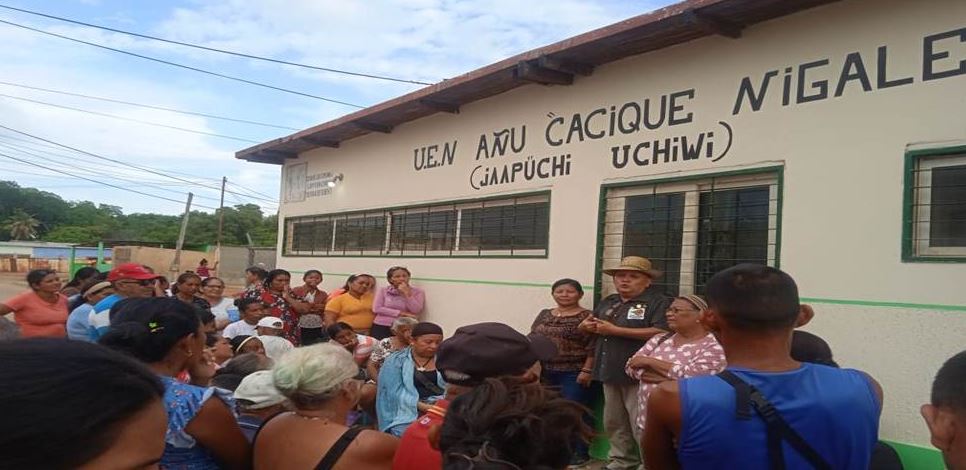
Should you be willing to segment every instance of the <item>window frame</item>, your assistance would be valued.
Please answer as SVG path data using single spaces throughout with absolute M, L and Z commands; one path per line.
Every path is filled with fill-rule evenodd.
M 966 247 L 930 247 L 929 242 L 929 224 L 931 215 L 927 209 L 924 220 L 917 207 L 929 209 L 930 205 L 918 205 L 919 198 L 928 198 L 931 194 L 929 188 L 921 189 L 924 181 L 928 182 L 932 175 L 921 171 L 924 166 L 928 169 L 966 165 L 966 144 L 922 149 L 906 150 L 904 158 L 904 180 L 902 210 L 901 262 L 916 263 L 966 263 Z M 945 160 L 948 164 L 943 164 Z
M 311 214 L 283 217 L 283 236 L 281 240 L 281 256 L 287 258 L 309 257 L 314 258 L 445 258 L 449 259 L 470 258 L 506 258 L 519 259 L 524 258 L 544 259 L 549 258 L 550 252 L 552 205 L 551 190 L 544 190 L 494 195 L 477 198 L 470 198 L 360 210 L 347 211 L 322 214 Z M 489 207 L 501 205 L 528 204 L 536 202 L 546 202 L 548 214 L 546 249 L 485 250 L 459 250 L 462 210 Z M 368 250 L 362 252 L 350 251 L 330 251 L 326 253 L 316 253 L 296 252 L 292 250 L 293 240 L 291 236 L 295 224 L 303 220 L 308 222 L 326 220 L 333 221 L 332 247 L 335 247 L 338 230 L 338 221 L 354 217 L 363 217 L 380 212 L 385 219 L 385 236 L 382 249 L 378 251 Z M 413 213 L 446 211 L 446 207 L 456 212 L 453 250 L 392 250 L 393 219 L 394 215 L 405 215 L 409 210 Z
M 784 165 L 766 165 L 736 170 L 703 172 L 681 176 L 647 178 L 601 185 L 599 194 L 597 246 L 595 258 L 595 307 L 605 292 L 602 273 L 605 248 L 612 245 L 605 245 L 605 238 L 609 236 L 607 230 L 609 223 L 612 227 L 615 222 L 607 220 L 608 206 L 608 199 L 613 198 L 611 191 L 619 190 L 618 197 L 659 193 L 673 193 L 688 189 L 693 190 L 685 192 L 685 205 L 679 286 L 679 293 L 683 295 L 694 291 L 697 274 L 696 270 L 698 215 L 697 201 L 700 193 L 711 186 L 711 182 L 717 179 L 735 178 L 715 183 L 714 189 L 735 189 L 764 185 L 760 182 L 755 185 L 754 178 L 772 178 L 772 183 L 763 183 L 775 187 L 774 212 L 769 209 L 769 232 L 773 229 L 774 245 L 768 247 L 768 259 L 774 267 L 781 268 L 782 214 L 784 191 Z M 750 182 L 742 179 L 743 175 L 750 178 Z M 690 273 L 685 272 L 690 266 Z

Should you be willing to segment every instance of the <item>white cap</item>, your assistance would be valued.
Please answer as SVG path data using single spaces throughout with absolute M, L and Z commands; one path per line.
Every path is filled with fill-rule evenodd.
M 283 329 L 283 323 L 281 319 L 277 317 L 267 316 L 259 320 L 256 326 L 259 327 L 264 327 L 278 329 Z
M 240 400 L 245 400 L 254 403 L 246 408 L 259 409 L 279 404 L 285 401 L 285 397 L 281 395 L 274 385 L 272 371 L 266 370 L 262 370 L 250 374 L 241 381 L 234 393 L 234 398 Z

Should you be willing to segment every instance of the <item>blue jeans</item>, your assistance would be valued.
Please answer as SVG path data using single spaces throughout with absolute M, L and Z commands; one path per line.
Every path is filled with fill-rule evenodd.
M 543 381 L 549 387 L 559 392 L 566 399 L 574 401 L 590 409 L 593 405 L 600 393 L 600 384 L 597 382 L 591 382 L 590 386 L 586 387 L 578 384 L 576 380 L 580 372 L 558 371 L 553 371 L 543 370 Z M 589 458 L 588 445 L 579 440 L 574 446 L 575 456 L 578 460 L 586 460 Z M 586 413 L 584 417 L 586 423 L 593 428 L 594 426 L 594 420 L 590 413 Z

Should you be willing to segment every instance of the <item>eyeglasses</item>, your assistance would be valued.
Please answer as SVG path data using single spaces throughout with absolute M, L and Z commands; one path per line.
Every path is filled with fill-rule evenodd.
M 202 287 L 211 288 L 219 289 L 223 289 L 226 287 L 223 285 L 214 285 L 210 284 Z

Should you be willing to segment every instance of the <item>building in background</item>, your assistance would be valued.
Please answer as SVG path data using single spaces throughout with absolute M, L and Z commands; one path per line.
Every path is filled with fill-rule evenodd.
M 110 262 L 112 255 L 112 248 L 84 247 L 66 243 L 35 241 L 0 241 L 0 272 L 27 272 L 32 269 L 52 269 L 65 273 L 72 272 L 71 261 L 73 255 L 73 266 L 77 267 L 87 265 L 96 267 L 100 255 L 103 261 Z
M 829 340 L 841 365 L 867 370 L 881 382 L 886 396 L 880 436 L 896 443 L 909 469 L 938 461 L 918 412 L 941 361 L 963 348 L 966 322 L 966 116 L 966 2 L 955 0 L 764 0 L 691 0 L 522 54 L 324 124 L 238 152 L 238 159 L 283 165 L 278 266 L 298 272 L 314 268 L 324 270 L 326 289 L 340 285 L 350 273 L 368 272 L 381 276 L 389 266 L 406 265 L 427 293 L 427 317 L 452 332 L 458 325 L 485 320 L 503 321 L 525 331 L 539 310 L 552 304 L 548 286 L 560 277 L 579 278 L 587 287 L 586 305 L 613 289 L 599 270 L 626 255 L 646 255 L 667 273 L 659 287 L 669 294 L 700 293 L 711 274 L 741 261 L 776 265 L 796 277 L 803 297 L 818 313 L 808 329 Z

